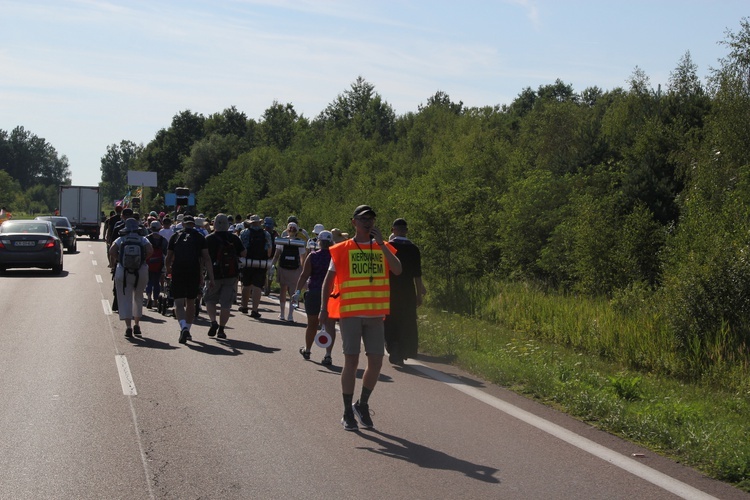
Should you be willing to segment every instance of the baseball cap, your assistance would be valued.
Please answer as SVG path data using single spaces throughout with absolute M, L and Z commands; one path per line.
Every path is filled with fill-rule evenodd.
M 273 228 L 274 226 L 275 228 L 275 222 L 273 218 L 271 217 L 265 217 L 264 222 L 264 226 Z
M 188 224 L 186 223 L 195 224 L 195 218 L 191 215 L 184 215 L 182 219 L 183 224 Z
M 360 205 L 354 210 L 353 217 L 354 218 L 367 214 L 371 214 L 374 217 L 376 217 L 376 213 L 374 211 L 370 206 L 366 205 Z
M 395 227 L 400 226 L 407 227 L 407 223 L 405 219 L 402 218 L 398 218 L 393 222 L 392 226 Z
M 333 235 L 330 231 L 324 230 L 318 234 L 318 241 L 321 242 L 325 241 L 328 242 L 333 243 Z
M 316 234 L 321 235 L 319 234 L 325 230 L 325 229 L 323 224 L 316 224 L 313 229 L 312 232 Z
M 153 221 L 152 223 L 151 221 L 150 227 L 151 231 L 157 232 L 158 231 L 162 228 L 161 223 L 158 221 Z

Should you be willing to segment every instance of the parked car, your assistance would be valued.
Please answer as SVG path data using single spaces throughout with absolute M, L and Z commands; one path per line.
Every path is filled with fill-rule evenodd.
M 62 241 L 65 248 L 69 253 L 75 253 L 77 250 L 77 234 L 74 226 L 72 226 L 68 218 L 64 216 L 37 216 L 34 220 L 47 220 L 53 223 L 57 231 L 58 235 Z
M 44 220 L 6 220 L 0 226 L 0 273 L 4 273 L 8 268 L 50 268 L 55 275 L 63 272 L 63 245 L 52 222 Z

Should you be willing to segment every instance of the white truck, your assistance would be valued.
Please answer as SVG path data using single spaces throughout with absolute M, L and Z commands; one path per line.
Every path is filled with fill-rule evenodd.
M 83 186 L 75 186 L 61 185 L 59 189 L 59 207 L 60 215 L 68 218 L 78 235 L 88 235 L 92 240 L 96 240 L 100 237 L 101 223 L 101 201 L 99 187 Z

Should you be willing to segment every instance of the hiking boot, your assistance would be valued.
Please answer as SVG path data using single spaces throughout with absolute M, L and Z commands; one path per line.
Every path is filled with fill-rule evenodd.
M 261 314 L 257 311 L 253 310 L 255 311 L 251 311 L 249 316 L 252 318 L 256 319 L 260 319 L 261 318 Z
M 373 428 L 373 422 L 370 416 L 369 404 L 362 404 L 358 401 L 352 405 L 353 412 L 361 424 L 365 428 Z
M 208 331 L 208 336 L 211 337 L 212 337 L 217 334 L 216 333 L 219 327 L 218 323 L 214 321 L 211 325 Z
M 332 365 L 332 357 L 329 355 L 325 355 L 321 362 L 322 365 L 328 366 Z
M 341 422 L 345 430 L 350 431 L 358 431 L 358 426 L 356 418 L 355 420 L 354 414 L 346 412 L 342 417 Z
M 240 313 L 246 314 L 248 312 L 248 308 L 246 307 L 240 306 L 238 309 Z
M 133 329 L 133 333 L 134 335 L 139 337 L 142 335 L 141 330 L 139 325 L 134 325 Z
M 130 338 L 133 336 L 133 329 L 131 328 L 126 328 L 125 335 L 125 337 Z
M 183 328 L 180 333 L 179 342 L 179 343 L 184 344 L 189 340 L 192 340 L 189 330 L 187 328 Z
M 302 346 L 299 350 L 300 353 L 305 360 L 309 360 L 311 355 L 311 352 L 303 347 Z
M 219 327 L 219 329 L 217 333 L 217 338 L 222 339 L 226 339 L 227 337 L 223 327 Z

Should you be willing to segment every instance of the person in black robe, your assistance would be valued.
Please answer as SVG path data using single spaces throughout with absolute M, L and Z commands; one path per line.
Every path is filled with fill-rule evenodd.
M 389 241 L 397 250 L 397 254 L 402 263 L 402 273 L 398 275 L 390 274 L 390 313 L 385 320 L 385 334 L 386 348 L 389 354 L 389 362 L 395 365 L 402 366 L 405 359 L 417 357 L 418 346 L 417 307 L 422 304 L 422 299 L 426 292 L 421 276 L 421 254 L 419 248 L 407 238 L 408 227 L 405 219 L 399 218 L 394 221 Z

